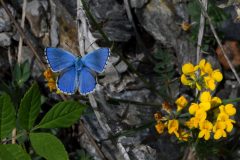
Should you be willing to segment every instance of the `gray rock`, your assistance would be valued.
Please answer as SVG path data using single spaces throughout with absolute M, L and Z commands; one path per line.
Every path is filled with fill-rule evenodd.
M 148 3 L 149 0 L 131 0 L 130 3 L 131 7 L 136 8 L 141 8 L 147 3 Z
M 77 6 L 77 1 L 75 0 L 66 0 L 68 1 L 64 0 L 59 0 L 66 8 L 70 14 L 74 17 L 76 17 L 76 16 L 77 11 L 76 13 Z
M 115 41 L 128 41 L 131 37 L 133 35 L 133 31 L 131 23 L 128 20 L 125 9 L 124 5 L 117 2 L 117 0 L 97 0 L 99 1 L 91 0 L 87 0 L 90 8 L 91 12 L 106 33 L 110 40 Z M 99 34 L 97 30 L 94 34 L 97 38 L 102 38 L 100 34 Z
M 144 27 L 147 32 L 153 36 L 155 40 L 159 41 L 166 46 L 169 46 L 173 47 L 177 54 L 179 66 L 183 63 L 188 61 L 195 62 L 195 54 L 196 50 L 193 43 L 189 41 L 189 37 L 188 33 L 182 31 L 179 25 L 185 19 L 187 19 L 186 8 L 186 4 L 184 5 L 180 3 L 174 4 L 170 1 L 151 0 L 144 8 L 138 9 L 135 10 L 139 23 Z
M 237 22 L 236 17 L 238 16 L 235 10 L 234 6 L 229 6 L 231 7 L 228 7 L 224 9 L 227 15 L 229 15 L 229 17 L 224 21 L 219 29 L 222 33 L 223 32 L 225 40 L 226 39 L 235 40 L 239 41 L 240 39 L 240 26 L 239 19 Z
M 57 20 L 56 13 L 57 7 L 56 9 L 56 4 L 51 1 L 50 0 L 51 6 L 51 15 L 50 24 L 51 28 L 50 26 L 51 30 L 50 28 L 51 45 L 53 47 L 57 47 L 57 46 L 59 43 L 59 36 L 58 34 L 59 24 Z
M 126 71 L 127 71 L 128 67 L 126 63 L 123 61 L 122 61 L 115 66 L 117 71 L 120 73 L 122 73 Z
M 29 47 L 25 46 L 23 46 L 22 49 L 22 60 L 23 62 L 27 60 L 29 61 L 30 64 L 34 58 L 34 54 L 33 56 L 32 52 Z M 32 76 L 35 77 L 39 77 L 42 73 L 41 66 L 37 65 L 39 64 L 37 63 L 34 63 L 32 72 L 31 73 Z M 35 61 L 36 62 L 36 58 Z
M 110 56 L 108 61 L 114 65 L 120 60 L 120 57 L 115 55 L 112 55 Z
M 104 71 L 105 77 L 102 79 L 100 79 L 100 82 L 104 84 L 104 85 L 112 83 L 115 83 L 120 81 L 120 76 L 114 66 L 110 63 L 109 62 L 106 66 L 105 73 Z
M 26 12 L 26 18 L 30 24 L 31 28 L 31 29 L 33 33 L 36 37 L 41 37 L 48 31 L 47 22 L 47 16 L 46 12 L 48 5 L 46 4 L 48 4 L 46 0 L 40 0 L 42 1 L 36 0 L 30 1 L 32 2 L 27 3 Z
M 0 46 L 3 47 L 10 46 L 11 42 L 11 35 L 10 37 L 9 33 L 5 32 L 1 33 L 0 34 Z
M 134 126 L 139 125 L 141 124 L 141 120 L 139 114 L 140 116 L 139 110 L 137 109 L 138 108 L 131 105 L 130 107 L 132 108 L 130 109 L 129 110 L 124 120 L 122 121 L 125 123 L 130 126 Z
M 10 18 L 7 14 L 4 8 L 0 7 L 0 32 L 7 32 L 11 30 L 11 23 L 12 25 Z M 16 16 L 16 13 L 14 9 L 9 5 L 7 5 L 8 8 L 11 12 L 14 17 Z
M 131 83 L 136 82 L 136 77 L 127 75 L 123 75 L 121 81 L 117 84 L 111 84 L 109 85 L 109 89 L 110 93 L 116 92 L 119 93 L 123 91 L 124 90 L 126 90 L 128 84 Z
M 139 136 L 130 137 L 122 136 L 123 137 L 119 137 L 118 141 L 124 145 L 125 146 L 139 145 L 141 142 L 141 137 Z
M 145 145 L 139 145 L 135 147 L 132 151 L 134 154 L 134 159 L 139 160 L 155 160 L 157 159 L 157 155 L 156 150 L 155 150 L 149 146 Z

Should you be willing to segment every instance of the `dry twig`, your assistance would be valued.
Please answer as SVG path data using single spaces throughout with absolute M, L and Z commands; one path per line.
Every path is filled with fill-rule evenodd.
M 25 18 L 26 12 L 27 0 L 25 0 L 23 1 L 22 12 L 21 26 L 24 30 Z M 18 63 L 20 64 L 22 60 L 22 50 L 23 40 L 22 36 L 20 36 L 18 50 Z
M 205 17 L 202 12 L 200 19 L 200 25 L 198 35 L 197 49 L 197 53 L 196 64 L 198 64 L 201 58 L 201 53 L 200 53 L 201 51 L 202 41 L 204 33 L 205 23 Z M 208 0 L 202 0 L 204 6 L 203 6 L 207 11 Z
M 202 11 L 207 19 L 208 19 L 209 24 L 212 32 L 221 50 L 231 69 L 237 80 L 240 86 L 240 79 L 233 65 L 227 55 L 225 49 L 224 50 L 222 43 L 221 45 L 221 41 L 214 27 L 211 19 L 208 14 L 206 8 L 205 10 L 204 5 L 201 0 L 199 0 L 199 1 Z

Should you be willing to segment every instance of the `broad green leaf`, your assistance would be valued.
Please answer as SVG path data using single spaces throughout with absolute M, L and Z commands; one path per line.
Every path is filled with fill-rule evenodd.
M 0 97 L 0 140 L 1 140 L 9 135 L 11 135 L 10 134 L 12 130 L 15 126 L 15 112 L 13 104 L 11 103 L 11 99 L 9 95 L 5 94 Z
M 60 140 L 56 137 L 48 133 L 30 133 L 30 141 L 33 147 L 37 154 L 43 157 L 47 160 L 68 160 L 68 155 L 63 145 Z
M 15 144 L 6 144 L 4 145 L 0 145 L 0 160 L 31 160 L 30 157 L 19 145 Z
M 36 83 L 34 83 L 30 89 L 26 92 L 22 100 L 21 101 L 19 111 L 19 122 L 21 127 L 27 130 L 30 130 L 32 127 L 40 111 L 41 100 L 41 96 L 40 92 Z
M 55 128 L 68 127 L 70 126 L 78 120 L 83 112 L 85 110 L 86 106 L 77 102 L 73 101 L 64 101 L 66 102 L 62 102 L 58 103 L 51 108 L 51 109 L 43 118 L 39 124 L 39 125 L 35 126 L 38 128 Z

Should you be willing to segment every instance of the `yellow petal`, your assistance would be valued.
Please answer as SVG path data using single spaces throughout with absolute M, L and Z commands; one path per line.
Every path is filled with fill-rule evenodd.
M 227 135 L 225 131 L 224 130 L 222 131 L 223 137 L 227 137 Z
M 202 68 L 204 68 L 206 61 L 207 60 L 203 59 L 199 62 L 199 67 Z
M 200 109 L 204 109 L 202 110 L 207 111 L 211 108 L 211 103 L 209 102 L 203 102 L 199 104 Z
M 222 133 L 221 130 L 217 130 L 214 135 L 214 139 L 218 140 L 219 139 L 222 137 Z
M 175 136 L 178 137 L 179 137 L 179 133 L 176 131 L 174 131 Z
M 198 135 L 198 138 L 202 138 L 203 137 L 205 132 L 204 131 L 200 131 Z
M 188 103 L 187 99 L 183 96 L 179 97 L 175 102 L 175 104 L 179 106 L 181 109 L 185 107 Z
M 191 81 L 187 79 L 186 75 L 184 74 L 182 74 L 181 77 L 181 81 L 183 85 L 190 85 L 191 83 Z
M 211 64 L 207 62 L 205 65 L 204 69 L 206 73 L 211 74 L 212 72 L 212 68 Z
M 227 132 L 231 132 L 233 128 L 233 124 L 232 123 L 228 123 L 227 126 L 226 130 Z
M 232 105 L 234 104 L 229 104 L 225 105 L 225 112 L 230 116 L 232 116 L 236 114 L 236 110 L 234 106 Z
M 206 91 L 205 91 L 201 94 L 200 99 L 200 101 L 203 102 L 210 102 L 211 100 L 211 96 L 210 92 Z
M 206 87 L 213 91 L 214 89 L 215 91 L 216 85 L 214 79 L 210 77 L 204 77 L 204 82 L 205 80 Z
M 168 123 L 168 133 L 171 134 L 175 131 L 177 131 L 179 127 L 179 123 L 178 120 L 174 119 L 173 120 L 169 120 Z
M 206 119 L 207 115 L 205 111 L 201 109 L 200 109 L 196 111 L 195 118 L 199 120 L 200 121 L 204 121 Z
M 209 140 L 210 138 L 210 133 L 208 132 L 206 132 L 204 138 L 205 140 Z
M 223 105 L 219 106 L 219 109 L 221 113 L 224 113 L 225 111 L 225 107 L 226 106 Z
M 182 66 L 182 70 L 183 74 L 187 74 L 185 75 L 192 74 L 194 71 L 194 65 L 190 63 L 187 63 Z
M 222 102 L 222 100 L 218 97 L 213 97 L 211 101 L 212 106 L 217 106 L 221 104 Z
M 207 120 L 205 120 L 205 126 L 207 130 L 212 130 L 213 126 L 211 122 Z
M 212 78 L 213 77 L 215 81 L 219 82 L 222 81 L 223 77 L 222 73 L 218 70 L 214 70 L 212 74 Z
M 193 114 L 197 113 L 196 112 L 199 108 L 199 107 L 197 103 L 192 103 L 190 107 L 189 108 L 189 113 L 193 115 Z

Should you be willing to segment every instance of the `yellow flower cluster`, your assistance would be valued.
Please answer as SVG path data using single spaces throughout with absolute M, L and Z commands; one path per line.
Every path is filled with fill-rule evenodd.
M 194 116 L 190 118 L 190 120 L 185 123 L 190 129 L 197 128 L 200 130 L 198 137 L 201 138 L 205 138 L 203 139 L 208 140 L 210 139 L 210 135 L 213 131 L 214 135 L 214 139 L 220 139 L 221 137 L 225 137 L 227 136 L 226 131 L 231 132 L 233 128 L 233 123 L 235 123 L 235 121 L 231 119 L 231 116 L 235 116 L 236 111 L 235 107 L 232 104 L 222 105 L 222 100 L 218 97 L 211 97 L 210 93 L 211 92 L 205 91 L 201 94 L 200 99 L 199 98 L 200 103 L 192 103 L 189 107 L 189 113 Z M 208 117 L 209 114 L 216 112 L 215 117 Z M 211 121 L 206 119 L 211 119 Z
M 181 80 L 184 85 L 187 85 L 193 88 L 195 87 L 201 91 L 198 97 L 195 98 L 198 100 L 190 103 L 184 96 L 180 96 L 175 102 L 176 107 L 176 111 L 173 110 L 171 106 L 168 102 L 164 102 L 162 105 L 163 112 L 164 110 L 167 115 L 163 117 L 160 112 L 155 114 L 155 119 L 157 123 L 155 127 L 158 133 L 161 134 L 163 133 L 165 128 L 167 129 L 169 134 L 174 134 L 178 139 L 182 141 L 186 141 L 190 138 L 193 138 L 192 132 L 198 133 L 197 137 L 201 139 L 208 140 L 212 137 L 213 139 L 217 140 L 223 137 L 227 137 L 227 133 L 230 133 L 233 129 L 233 125 L 235 122 L 233 118 L 236 113 L 236 108 L 231 104 L 224 104 L 219 97 L 212 97 L 210 91 L 214 91 L 216 87 L 216 83 L 222 81 L 222 73 L 218 70 L 213 70 L 210 63 L 203 59 L 197 66 L 194 66 L 190 63 L 185 64 L 182 68 L 183 73 L 181 77 Z M 184 113 L 185 110 L 188 113 Z
M 213 70 L 211 64 L 204 59 L 202 59 L 199 63 L 198 65 L 194 66 L 193 64 L 189 63 L 183 65 L 182 70 L 181 81 L 183 85 L 186 85 L 191 87 L 194 88 L 196 87 L 198 90 L 202 90 L 202 88 L 204 88 L 209 89 L 213 91 L 216 87 L 216 83 L 222 81 L 223 75 L 222 77 L 222 73 L 218 70 L 219 69 Z
M 56 82 L 55 77 L 53 73 L 49 67 L 47 70 L 45 70 L 43 74 L 45 78 L 47 81 L 47 86 L 48 86 L 50 91 L 52 92 L 52 91 L 56 90 L 57 86 L 56 88 Z

